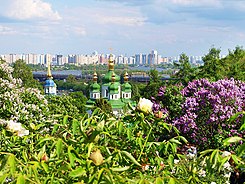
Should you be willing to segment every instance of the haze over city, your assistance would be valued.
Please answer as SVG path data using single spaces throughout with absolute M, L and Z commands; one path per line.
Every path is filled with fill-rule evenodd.
M 150 50 L 155 49 L 164 56 L 178 55 L 183 52 L 189 55 L 203 55 L 213 46 L 217 48 L 221 48 L 223 55 L 229 49 L 233 49 L 238 45 L 243 46 L 245 38 L 245 4 L 243 0 L 132 0 L 74 0 L 70 1 L 64 0 L 0 0 L 1 4 L 0 11 L 0 30 L 1 54 L 10 53 L 43 53 L 64 54 L 79 53 L 90 54 L 95 50 L 101 53 L 109 53 L 111 47 L 114 54 L 125 54 L 132 55 L 136 53 L 148 53 Z

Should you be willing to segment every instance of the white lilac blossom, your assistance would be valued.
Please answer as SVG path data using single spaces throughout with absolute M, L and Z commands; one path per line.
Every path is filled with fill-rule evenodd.
M 145 113 L 151 113 L 152 112 L 152 108 L 153 104 L 149 99 L 141 98 L 140 99 L 138 103 L 137 108 L 137 109 Z
M 0 79 L 0 117 L 6 120 L 11 120 L 27 125 L 31 122 L 35 124 L 41 123 L 47 119 L 46 115 L 48 111 L 47 105 L 47 101 L 38 89 L 30 88 L 23 88 L 21 79 L 16 79 L 12 77 L 13 68 L 9 66 L 5 62 L 0 62 L 0 72 L 3 74 Z M 21 131 L 20 135 L 26 134 L 28 132 Z
M 9 121 L 7 121 L 5 122 L 7 126 L 6 127 L 8 130 L 14 133 L 17 133 L 17 136 L 21 136 L 20 137 L 24 136 L 29 135 L 29 130 L 26 130 L 23 126 L 22 128 L 22 124 L 17 122 L 15 122 L 11 120 Z

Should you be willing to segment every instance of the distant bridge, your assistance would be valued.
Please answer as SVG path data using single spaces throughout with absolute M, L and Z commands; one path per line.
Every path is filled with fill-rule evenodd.
M 129 77 L 129 81 L 139 82 L 146 83 L 150 81 L 150 77 L 149 76 L 141 75 L 132 75 L 130 76 Z M 35 79 L 37 79 L 39 81 L 45 81 L 47 78 L 47 74 L 45 73 L 34 73 L 33 75 Z M 59 80 L 63 80 L 67 79 L 67 77 L 71 74 L 52 74 L 53 78 L 54 79 Z M 93 79 L 93 75 L 72 75 L 77 79 L 83 79 L 89 81 Z M 166 76 L 161 78 L 162 81 L 175 80 L 177 80 L 176 79 Z

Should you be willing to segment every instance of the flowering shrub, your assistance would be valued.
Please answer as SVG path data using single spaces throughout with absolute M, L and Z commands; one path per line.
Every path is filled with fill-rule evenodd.
M 5 120 L 9 120 L 20 123 L 24 125 L 29 125 L 30 123 L 35 124 L 46 121 L 46 115 L 48 111 L 47 105 L 47 101 L 38 89 L 30 88 L 26 88 L 22 86 L 22 80 L 13 78 L 12 74 L 13 70 L 9 65 L 0 60 L 0 117 Z
M 214 147 L 217 142 L 223 137 L 235 135 L 242 136 L 242 133 L 238 131 L 241 124 L 239 119 L 234 122 L 228 122 L 227 120 L 233 115 L 238 112 L 245 110 L 245 82 L 237 81 L 233 79 L 227 80 L 229 79 L 220 80 L 216 82 L 210 82 L 205 79 L 202 79 L 189 82 L 187 87 L 182 90 L 182 94 L 186 101 L 182 105 L 182 115 L 174 120 L 173 123 L 190 141 L 202 146 L 208 147 L 206 146 Z

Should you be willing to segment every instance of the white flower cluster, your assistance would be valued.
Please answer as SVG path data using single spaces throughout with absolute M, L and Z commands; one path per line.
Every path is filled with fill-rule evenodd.
M 29 135 L 29 130 L 26 130 L 23 126 L 22 128 L 22 124 L 17 122 L 11 121 L 13 120 L 7 121 L 1 119 L 0 122 L 0 124 L 4 125 L 6 124 L 7 131 L 8 130 L 12 132 L 18 134 L 16 135 L 20 137 L 24 136 Z
M 0 73 L 2 73 L 0 80 L 0 117 L 6 120 L 11 120 L 17 122 L 29 124 L 31 122 L 35 124 L 46 121 L 46 113 L 48 112 L 47 101 L 38 89 L 26 88 L 22 87 L 22 79 L 16 79 L 12 77 L 13 68 L 9 66 L 5 63 L 0 61 Z M 16 127 L 20 126 L 15 124 Z

